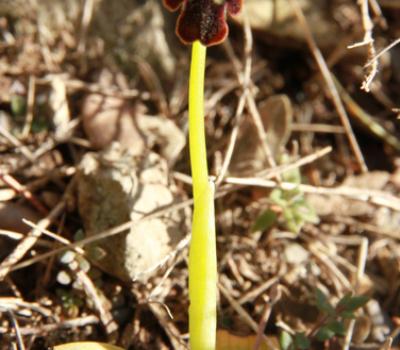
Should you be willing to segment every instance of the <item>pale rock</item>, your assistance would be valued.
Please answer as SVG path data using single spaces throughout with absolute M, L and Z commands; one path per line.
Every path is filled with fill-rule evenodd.
M 78 180 L 78 206 L 87 236 L 92 236 L 133 219 L 132 227 L 127 231 L 109 238 L 97 241 L 91 246 L 104 250 L 105 254 L 93 262 L 105 271 L 125 281 L 146 280 L 154 274 L 158 267 L 163 265 L 171 252 L 175 249 L 176 245 L 189 231 L 190 209 L 174 211 L 161 217 L 140 221 L 143 216 L 156 210 L 180 201 L 184 198 L 178 191 L 169 177 L 166 161 L 156 154 L 149 152 L 141 156 L 135 156 L 122 148 L 117 144 L 113 144 L 111 148 L 98 154 L 90 153 L 85 155 L 79 167 Z
M 293 243 L 286 246 L 284 252 L 284 256 L 286 261 L 291 264 L 298 265 L 299 265 L 305 262 L 309 257 L 309 252 L 306 250 L 300 245 L 296 243 Z

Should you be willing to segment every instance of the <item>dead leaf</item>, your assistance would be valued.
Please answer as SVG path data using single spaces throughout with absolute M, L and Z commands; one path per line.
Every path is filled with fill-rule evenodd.
M 145 108 L 139 103 L 133 104 L 118 96 L 118 91 L 119 87 L 116 87 L 116 92 L 115 96 L 107 96 L 99 94 L 90 94 L 85 97 L 82 107 L 81 116 L 84 130 L 92 146 L 97 149 L 103 149 L 109 146 L 113 142 L 117 141 L 121 144 L 123 148 L 129 149 L 134 155 L 139 155 L 144 153 L 146 149 L 152 149 L 156 146 L 160 151 L 161 155 L 167 159 L 169 163 L 173 162 L 179 155 L 186 143 L 186 138 L 182 131 L 177 127 L 173 121 L 156 115 L 150 116 L 145 114 Z M 114 73 L 107 70 L 101 72 L 99 79 L 99 85 L 109 88 L 115 85 L 123 87 L 126 83 L 118 72 Z
M 256 342 L 257 336 L 255 335 L 244 336 L 240 336 L 234 335 L 225 330 L 217 330 L 217 337 L 216 350 L 253 350 Z M 259 345 L 258 350 L 272 350 L 264 343 L 266 342 L 261 342 L 260 347 Z M 271 341 L 275 343 L 275 339 L 271 337 Z M 278 348 L 278 344 L 276 344 L 276 348 Z
M 270 97 L 265 101 L 260 103 L 259 110 L 267 137 L 267 141 L 272 153 L 275 157 L 279 157 L 283 147 L 289 139 L 291 132 L 291 127 L 293 116 L 293 111 L 290 99 L 285 95 L 275 95 Z M 231 170 L 236 174 L 244 175 L 249 174 L 254 174 L 255 171 L 265 168 L 268 164 L 267 158 L 260 140 L 257 135 L 257 130 L 251 118 L 246 118 L 241 126 L 231 165 Z
M 30 207 L 26 205 L 10 202 L 0 203 L 0 229 L 8 230 L 17 232 L 22 233 L 26 233 L 30 231 L 30 227 L 23 223 L 21 219 L 26 219 L 35 222 L 39 221 L 40 217 L 38 213 Z
M 124 350 L 124 349 L 113 345 L 104 343 L 96 342 L 75 342 L 73 343 L 69 343 L 55 346 L 53 350 Z
M 129 148 L 137 154 L 141 154 L 144 150 L 145 144 L 143 137 L 138 131 L 135 125 L 135 109 L 120 98 L 111 96 L 105 96 L 98 94 L 90 94 L 85 99 L 83 105 L 81 114 L 84 130 L 92 146 L 96 149 L 101 149 L 110 145 L 113 141 L 117 141 L 127 148 Z

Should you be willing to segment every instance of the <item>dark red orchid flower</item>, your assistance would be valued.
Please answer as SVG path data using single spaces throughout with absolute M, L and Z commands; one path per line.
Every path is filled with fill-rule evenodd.
M 203 44 L 207 46 L 215 45 L 221 43 L 226 37 L 228 33 L 228 26 L 226 22 L 226 16 L 227 12 L 232 15 L 237 14 L 241 8 L 243 0 L 163 0 L 166 7 L 172 11 L 182 8 L 177 22 L 176 29 L 177 36 L 185 43 L 188 44 L 198 40 Z

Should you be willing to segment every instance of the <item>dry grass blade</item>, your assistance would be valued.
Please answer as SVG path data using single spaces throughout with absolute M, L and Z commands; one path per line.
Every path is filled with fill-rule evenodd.
M 26 138 L 29 135 L 31 128 L 34 116 L 35 91 L 36 89 L 36 78 L 32 75 L 29 79 L 28 91 L 27 104 L 27 111 L 25 123 L 22 132 L 22 138 Z
M 279 286 L 275 286 L 272 291 L 271 293 L 271 297 L 266 297 L 264 298 L 265 302 L 265 305 L 260 319 L 259 324 L 257 335 L 253 350 L 258 350 L 260 347 L 263 340 L 264 333 L 269 319 L 271 315 L 272 309 L 275 303 L 279 301 L 280 297 L 281 297 L 279 289 Z
M 86 46 L 87 39 L 87 35 L 92 17 L 93 17 L 94 5 L 95 0 L 85 0 L 83 7 L 83 10 L 81 24 L 81 32 L 79 38 L 78 48 L 77 49 L 80 54 L 83 54 L 85 50 Z
M 365 273 L 365 269 L 368 256 L 368 247 L 369 243 L 367 238 L 361 238 L 360 243 L 358 258 L 357 270 L 355 278 L 354 287 L 353 287 L 356 294 L 361 284 L 362 279 Z M 342 349 L 344 350 L 348 350 L 350 347 L 355 325 L 356 320 L 352 319 L 348 325 L 344 342 Z
M 92 301 L 102 323 L 105 329 L 107 334 L 111 334 L 117 330 L 118 326 L 113 317 L 110 310 L 105 306 L 106 303 L 100 298 L 98 289 L 93 282 L 85 272 L 80 269 L 75 271 L 77 278 L 84 288 L 86 294 Z
M 1 175 L 0 173 L 0 179 L 10 187 L 17 193 L 19 193 L 35 207 L 41 214 L 46 215 L 48 214 L 48 211 L 42 203 L 35 197 L 33 193 L 24 186 L 19 183 L 15 178 L 8 174 Z
M 283 189 L 289 191 L 297 188 L 305 193 L 321 194 L 329 196 L 330 195 L 338 195 L 350 198 L 356 200 L 373 204 L 389 208 L 400 212 L 400 198 L 382 191 L 377 191 L 365 189 L 354 188 L 346 186 L 340 186 L 335 188 L 319 187 L 303 184 L 297 184 L 286 182 L 282 182 L 278 185 Z M 275 188 L 278 184 L 274 181 L 261 178 L 241 178 L 229 177 L 224 180 L 228 184 L 232 184 L 250 186 L 256 186 L 268 188 Z
M 42 234 L 47 236 L 65 245 L 67 245 L 71 244 L 71 242 L 63 237 L 44 228 L 39 227 L 38 225 L 28 220 L 25 219 L 22 221 L 33 229 L 36 229 L 41 230 Z M 74 251 L 81 255 L 85 254 L 84 250 L 78 247 L 74 249 Z
M 26 159 L 30 162 L 34 162 L 35 158 L 35 157 L 29 149 L 29 148 L 24 145 L 13 135 L 1 125 L 0 126 L 0 134 L 5 138 L 20 151 L 22 155 L 26 157 Z
M 21 309 L 25 309 L 37 312 L 38 313 L 47 318 L 52 318 L 56 321 L 58 321 L 59 320 L 55 317 L 50 309 L 46 308 L 41 305 L 37 303 L 29 302 L 25 301 L 20 298 L 10 297 L 1 297 L 0 300 L 0 307 L 6 310 L 11 310 L 15 312 L 19 311 Z
M 50 333 L 58 330 L 65 329 L 74 329 L 78 327 L 84 327 L 88 325 L 98 324 L 99 320 L 97 316 L 91 315 L 81 317 L 62 321 L 56 323 L 41 325 L 43 326 L 35 327 L 30 326 L 28 327 L 21 327 L 20 329 L 21 335 L 26 336 L 38 336 Z M 5 334 L 9 334 L 9 329 L 4 327 L 0 327 L 0 333 Z
M 14 314 L 11 310 L 8 310 L 8 314 L 12 322 L 13 327 L 15 332 L 16 342 L 17 340 L 17 349 L 20 350 L 25 350 L 26 348 L 23 341 L 19 325 L 17 320 Z

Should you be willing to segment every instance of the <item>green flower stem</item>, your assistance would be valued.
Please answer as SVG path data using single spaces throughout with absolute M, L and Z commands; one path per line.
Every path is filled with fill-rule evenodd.
M 189 140 L 193 187 L 193 193 L 194 199 L 199 198 L 205 187 L 208 182 L 208 172 L 206 148 L 204 120 L 204 83 L 206 52 L 206 47 L 202 45 L 199 41 L 193 42 L 189 86 Z
M 192 228 L 192 236 L 189 257 L 189 297 L 190 301 L 189 316 L 190 350 L 214 350 L 216 339 L 216 314 L 217 292 L 217 272 L 214 203 L 214 184 L 208 181 L 208 174 L 204 119 L 204 84 L 206 49 L 207 48 L 198 41 L 193 43 L 189 86 L 189 142 L 193 188 L 194 208 Z

